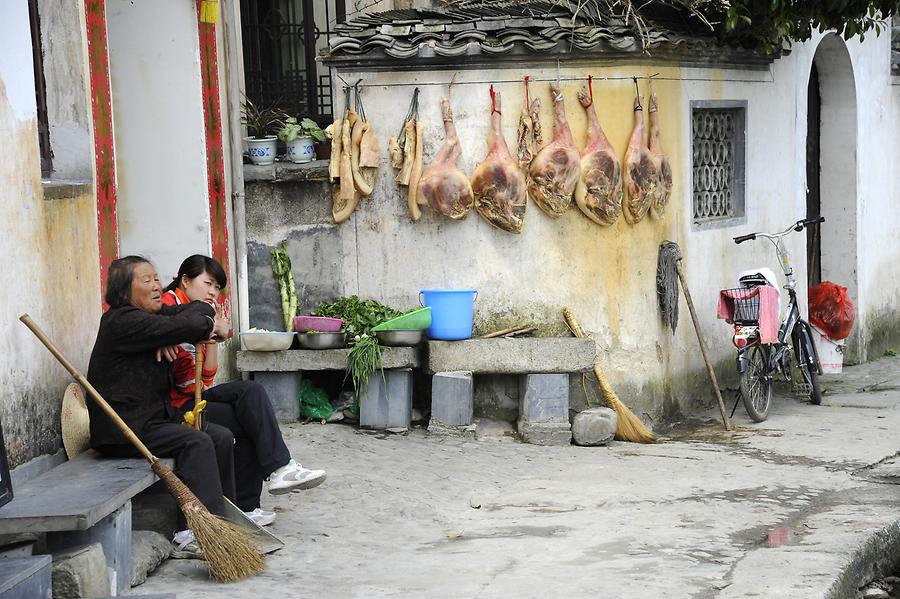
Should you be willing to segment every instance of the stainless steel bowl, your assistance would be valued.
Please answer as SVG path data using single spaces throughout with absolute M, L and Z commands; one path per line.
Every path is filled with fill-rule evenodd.
M 297 336 L 300 347 L 306 349 L 311 349 L 315 350 L 344 348 L 346 345 L 346 334 L 342 332 L 337 333 L 298 333 Z
M 374 332 L 380 344 L 386 346 L 415 346 L 423 342 L 425 338 L 425 330 L 385 330 Z

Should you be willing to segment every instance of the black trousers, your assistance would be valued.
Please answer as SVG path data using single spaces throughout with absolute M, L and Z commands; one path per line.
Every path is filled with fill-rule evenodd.
M 214 386 L 203 393 L 202 397 L 207 403 L 203 414 L 210 426 L 218 425 L 227 429 L 234 436 L 234 481 L 236 492 L 235 504 L 244 511 L 251 511 L 260 506 L 260 498 L 263 482 L 273 471 L 289 463 L 290 453 L 284 441 L 268 396 L 260 384 L 252 381 L 236 381 Z M 191 410 L 192 401 L 185 406 Z
M 158 420 L 148 422 L 138 437 L 156 457 L 175 459 L 174 473 L 198 498 L 210 512 L 221 516 L 225 514 L 223 496 L 235 502 L 234 434 L 227 428 L 210 422 L 202 432 L 188 427 L 180 422 Z M 130 445 L 98 446 L 100 453 L 114 457 L 139 457 L 137 450 Z M 179 531 L 187 527 L 183 516 L 179 511 Z

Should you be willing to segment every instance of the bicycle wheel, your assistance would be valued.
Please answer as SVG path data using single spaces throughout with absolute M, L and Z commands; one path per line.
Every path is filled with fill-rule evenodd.
M 757 344 L 748 351 L 747 369 L 741 374 L 740 381 L 741 396 L 744 406 L 751 419 L 755 422 L 761 422 L 766 420 L 771 402 L 772 392 L 772 381 L 767 372 L 768 356 L 768 350 L 766 346 Z
M 811 362 L 818 363 L 818 356 L 816 355 L 810 330 L 805 322 L 801 321 L 798 324 L 794 334 L 794 340 L 795 354 L 798 366 L 805 383 L 810 386 L 809 400 L 814 405 L 820 405 L 822 400 L 822 394 L 818 376 L 817 368 L 809 366 Z

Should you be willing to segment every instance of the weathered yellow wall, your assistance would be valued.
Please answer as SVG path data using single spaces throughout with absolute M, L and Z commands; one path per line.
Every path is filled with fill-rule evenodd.
M 30 73 L 31 53 L 28 37 L 27 6 L 0 12 L 6 26 L 0 24 L 0 34 L 24 31 L 24 41 L 9 45 L 22 55 L 0 60 L 0 139 L 4 140 L 4 158 L 0 163 L 0 221 L 4 226 L 0 239 L 0 288 L 4 289 L 0 307 L 0 415 L 11 466 L 15 466 L 41 454 L 57 451 L 60 446 L 59 412 L 63 392 L 70 378 L 18 319 L 21 314 L 29 313 L 79 369 L 85 370 L 100 315 L 100 296 L 95 199 L 90 191 L 73 198 L 45 199 L 41 180 L 33 81 L 20 73 L 26 64 Z

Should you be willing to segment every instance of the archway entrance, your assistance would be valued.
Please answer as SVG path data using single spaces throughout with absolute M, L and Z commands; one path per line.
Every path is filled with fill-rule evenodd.
M 807 167 L 807 217 L 824 216 L 827 220 L 817 229 L 811 229 L 807 238 L 809 284 L 813 285 L 825 279 L 846 286 L 853 301 L 859 304 L 857 278 L 857 108 L 854 75 L 849 53 L 843 40 L 837 34 L 829 34 L 822 39 L 816 51 L 811 68 L 808 92 Z M 857 326 L 846 344 L 845 363 L 851 363 L 866 360 Z

